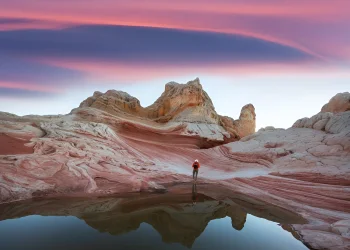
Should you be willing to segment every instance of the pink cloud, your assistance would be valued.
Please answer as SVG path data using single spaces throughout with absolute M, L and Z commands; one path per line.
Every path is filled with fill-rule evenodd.
M 56 22 L 79 24 L 97 24 L 120 25 L 159 27 L 229 33 L 234 34 L 241 34 L 271 41 L 294 47 L 325 59 L 338 59 L 349 60 L 350 56 L 349 50 L 350 38 L 347 31 L 350 24 L 350 18 L 349 14 L 350 2 L 342 0 L 324 1 L 304 1 L 300 0 L 280 1 L 274 0 L 260 1 L 256 0 L 234 1 L 220 0 L 216 1 L 202 0 L 184 1 L 186 0 L 170 1 L 151 0 L 147 1 L 104 0 L 74 1 L 64 2 L 56 0 L 46 1 L 37 1 L 13 0 L 2 4 L 0 16 L 9 17 L 38 19 L 47 22 Z M 27 11 L 21 11 L 18 6 Z
M 253 74 L 262 76 L 281 75 L 285 76 L 289 74 L 293 75 L 297 74 L 302 75 L 315 75 L 319 76 L 326 75 L 336 75 L 340 77 L 350 77 L 350 73 L 343 69 L 329 64 L 321 64 L 317 65 L 313 63 L 287 63 L 283 64 L 275 63 L 266 63 L 262 64 L 246 63 L 232 64 L 226 63 L 211 65 L 188 65 L 186 64 L 174 66 L 175 65 L 132 63 L 116 62 L 86 61 L 79 59 L 72 59 L 66 60 L 49 58 L 41 59 L 37 59 L 40 63 L 44 63 L 48 65 L 74 70 L 81 72 L 86 76 L 84 79 L 90 81 L 92 85 L 97 83 L 101 84 L 113 81 L 119 82 L 122 81 L 147 81 L 158 78 L 169 78 L 197 74 L 197 76 L 208 74 L 212 75 L 233 77 L 238 76 L 250 76 Z
M 56 22 L 44 21 L 32 21 L 34 22 L 22 23 L 11 23 L 1 24 L 1 21 L 0 24 L 0 31 L 9 31 L 16 30 L 35 29 L 61 29 L 67 27 L 69 27 L 73 24 L 68 24 Z
M 0 88 L 10 89 L 14 89 L 31 91 L 35 91 L 49 93 L 62 93 L 62 89 L 47 85 L 42 85 L 30 83 L 20 82 L 9 82 L 1 81 L 0 79 Z

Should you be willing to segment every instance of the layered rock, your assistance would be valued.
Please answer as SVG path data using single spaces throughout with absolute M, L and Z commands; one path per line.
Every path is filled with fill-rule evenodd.
M 321 112 L 328 112 L 337 113 L 341 112 L 350 111 L 350 94 L 349 92 L 345 92 L 343 93 L 339 93 L 332 97 L 329 102 L 322 107 Z
M 164 93 L 157 99 L 155 103 L 148 107 L 149 111 L 148 116 L 155 119 L 160 122 L 167 122 L 171 120 L 178 122 L 192 122 L 214 124 L 218 124 L 219 119 L 212 102 L 207 93 L 203 90 L 198 78 L 193 81 L 191 81 L 186 84 L 180 84 L 173 82 L 166 84 Z
M 80 104 L 79 108 L 91 107 L 93 108 L 100 109 L 107 112 L 111 114 L 118 114 L 122 112 L 125 112 L 130 114 L 144 116 L 145 111 L 141 106 L 138 99 L 129 95 L 128 93 L 121 91 L 112 90 L 108 90 L 105 94 L 98 91 L 94 92 L 93 96 L 89 97 Z
M 329 102 L 322 107 L 321 112 L 315 115 L 310 118 L 304 118 L 300 119 L 293 124 L 293 127 L 304 128 L 311 128 L 319 130 L 323 130 L 329 133 L 333 133 L 334 134 L 338 133 L 342 131 L 346 133 L 350 130 L 350 125 L 342 120 L 344 117 L 344 111 L 345 113 L 345 117 L 346 121 L 350 110 L 350 95 L 349 91 L 344 93 L 340 93 L 331 98 Z
M 187 129 L 183 131 L 183 134 L 189 136 L 198 136 L 202 138 L 206 138 L 212 141 L 219 141 L 223 142 L 234 141 L 255 132 L 255 110 L 252 104 L 247 105 L 242 108 L 241 114 L 239 120 L 233 120 L 232 118 L 219 116 L 216 112 L 213 104 L 209 96 L 203 89 L 198 78 L 185 84 L 181 84 L 174 82 L 166 83 L 164 93 L 151 105 L 145 108 L 141 106 L 139 100 L 122 91 L 109 90 L 104 95 L 100 92 L 95 92 L 92 97 L 88 98 L 81 103 L 78 109 L 73 110 L 72 113 L 77 114 L 84 108 L 95 108 L 116 116 L 125 118 L 134 121 L 138 121 L 142 118 L 141 123 L 147 123 L 154 126 L 158 126 L 162 124 L 166 126 L 177 126 L 183 123 Z M 158 124 L 152 124 L 153 121 Z
M 269 127 L 247 136 L 252 130 L 247 129 L 243 124 L 254 124 L 254 108 L 249 105 L 243 108 L 240 121 L 233 121 L 228 118 L 217 116 L 202 119 L 198 118 L 202 111 L 214 112 L 209 101 L 204 98 L 205 94 L 201 95 L 202 101 L 192 110 L 192 106 L 183 109 L 174 107 L 182 102 L 177 99 L 178 92 L 199 89 L 198 83 L 189 83 L 190 87 L 176 84 L 172 84 L 151 108 L 140 108 L 137 112 L 137 101 L 125 95 L 119 95 L 119 99 L 128 99 L 130 104 L 113 100 L 116 94 L 112 93 L 113 98 L 105 102 L 100 93 L 67 116 L 47 117 L 17 117 L 3 114 L 1 123 L 2 133 L 13 138 L 23 139 L 23 145 L 32 148 L 33 152 L 14 152 L 0 156 L 0 202 L 6 202 L 34 197 L 72 195 L 87 196 L 132 192 L 163 192 L 183 183 L 191 181 L 191 164 L 194 159 L 198 158 L 202 164 L 200 171 L 200 183 L 209 187 L 205 193 L 218 200 L 230 200 L 233 194 L 241 193 L 244 201 L 267 202 L 287 211 L 295 211 L 309 222 L 305 225 L 294 225 L 304 242 L 317 249 L 343 249 L 350 246 L 346 225 L 350 217 L 349 188 L 350 170 L 350 111 L 330 113 L 322 112 L 313 117 L 299 120 L 289 129 L 276 129 Z M 246 136 L 239 141 L 215 147 L 208 139 L 219 141 L 218 130 L 223 137 L 237 133 L 237 139 Z M 157 119 L 168 115 L 173 118 L 164 123 Z M 94 103 L 108 103 L 102 108 L 93 108 Z M 199 132 L 205 125 L 208 131 Z M 152 117 L 145 110 L 152 110 Z M 167 105 L 165 100 L 172 100 Z M 221 144 L 226 141 L 221 137 Z
M 255 133 L 256 123 L 256 118 L 255 109 L 253 105 L 252 104 L 248 104 L 243 107 L 241 111 L 240 116 L 238 120 L 233 120 L 232 118 L 225 116 L 219 116 L 222 126 L 233 135 L 237 135 L 238 138 L 242 138 L 251 134 Z
M 165 123 L 170 121 L 185 122 L 197 122 L 213 124 L 218 124 L 219 119 L 211 100 L 207 93 L 203 89 L 198 78 L 185 84 L 181 84 L 174 82 L 167 83 L 165 86 L 165 90 L 155 103 L 145 108 L 142 107 L 139 100 L 122 91 L 110 90 L 103 94 L 100 92 L 95 92 L 92 97 L 89 97 L 80 104 L 79 108 L 91 107 L 99 109 L 115 115 L 122 113 L 128 113 L 143 118 L 148 118 L 159 123 Z
M 330 100 L 328 104 L 324 105 L 320 113 L 315 115 L 310 118 L 304 118 L 300 119 L 293 124 L 293 128 L 312 128 L 312 129 L 324 131 L 328 134 L 333 134 L 324 139 L 324 140 L 327 145 L 334 144 L 341 146 L 345 151 L 349 152 L 350 148 L 350 110 L 349 112 L 350 94 L 348 93 L 344 93 L 342 94 L 338 94 Z M 329 112 L 323 112 L 326 110 L 333 110 L 335 113 Z M 344 112 L 339 112 L 339 110 L 344 110 Z

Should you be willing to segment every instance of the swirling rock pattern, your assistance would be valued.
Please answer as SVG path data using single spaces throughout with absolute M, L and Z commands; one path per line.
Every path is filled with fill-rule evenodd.
M 98 93 L 82 103 L 81 107 L 64 116 L 31 116 L 19 117 L 4 113 L 0 115 L 0 140 L 9 144 L 9 137 L 13 146 L 11 150 L 2 146 L 0 154 L 0 203 L 40 196 L 93 196 L 132 192 L 163 192 L 191 180 L 191 162 L 197 157 L 202 163 L 199 175 L 201 184 L 217 187 L 206 191 L 217 200 L 229 198 L 234 194 L 242 193 L 244 198 L 264 201 L 289 211 L 295 211 L 309 221 L 307 225 L 294 225 L 305 243 L 317 249 L 345 249 L 350 247 L 347 225 L 350 218 L 350 111 L 332 113 L 322 112 L 313 117 L 299 120 L 289 130 L 268 127 L 252 134 L 255 129 L 255 114 L 252 105 L 244 106 L 239 122 L 218 116 L 205 92 L 198 92 L 201 88 L 199 81 L 183 85 L 171 83 L 166 86 L 166 90 L 153 106 L 142 108 L 136 99 L 119 92 Z M 189 95 L 188 100 L 180 97 Z M 195 100 L 192 95 L 199 96 Z

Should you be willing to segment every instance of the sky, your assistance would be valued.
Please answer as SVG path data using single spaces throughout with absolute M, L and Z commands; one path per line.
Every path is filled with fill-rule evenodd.
M 122 90 L 138 98 L 143 106 L 151 105 L 164 90 L 164 85 L 171 81 L 185 83 L 198 77 L 211 98 L 218 113 L 237 119 L 242 106 L 251 102 L 256 108 L 257 129 L 268 126 L 288 128 L 298 119 L 316 114 L 329 99 L 337 93 L 350 91 L 350 1 L 342 0 L 189 0 L 72 0 L 68 1 L 56 0 L 0 0 L 0 110 L 20 115 L 33 114 L 67 114 L 95 91 Z

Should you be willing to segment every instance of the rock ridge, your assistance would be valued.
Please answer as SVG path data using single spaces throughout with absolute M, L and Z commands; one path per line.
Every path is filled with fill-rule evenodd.
M 72 110 L 71 114 L 78 114 L 80 109 L 87 108 L 95 108 L 116 116 L 131 116 L 135 119 L 141 119 L 160 124 L 183 123 L 191 125 L 193 131 L 193 124 L 203 124 L 199 127 L 205 127 L 209 126 L 211 130 L 218 134 L 222 134 L 228 141 L 234 141 L 251 134 L 255 132 L 255 121 L 256 117 L 254 105 L 248 104 L 242 108 L 239 119 L 235 120 L 229 117 L 220 116 L 215 110 L 212 100 L 203 88 L 198 77 L 197 78 L 184 84 L 173 82 L 168 82 L 165 86 L 164 92 L 161 95 L 153 104 L 147 107 L 142 107 L 138 99 L 123 91 L 109 90 L 104 94 L 98 91 L 94 92 L 93 96 L 89 97 L 81 103 L 78 109 Z M 208 140 L 212 138 L 207 136 Z M 225 141 L 225 139 L 220 140 Z

